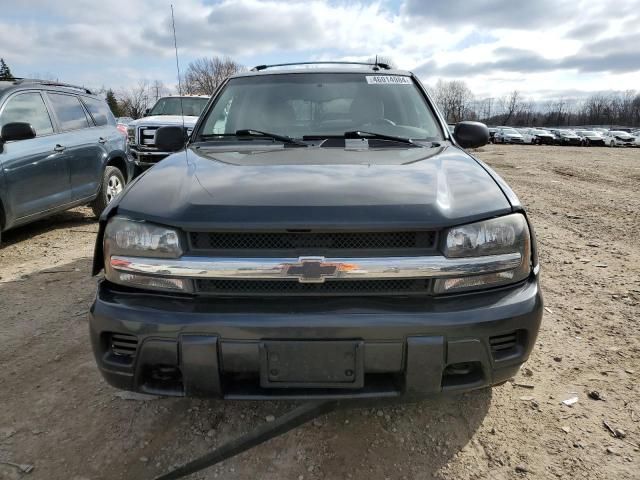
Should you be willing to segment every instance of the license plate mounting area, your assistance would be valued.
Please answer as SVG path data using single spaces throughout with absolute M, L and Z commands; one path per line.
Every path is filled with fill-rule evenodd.
M 364 341 L 345 340 L 327 341 L 270 340 L 261 342 L 260 347 L 260 382 L 262 388 L 362 388 L 364 384 Z

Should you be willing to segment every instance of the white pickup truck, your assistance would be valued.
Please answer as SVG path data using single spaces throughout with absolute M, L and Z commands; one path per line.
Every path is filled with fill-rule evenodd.
M 167 96 L 159 99 L 153 107 L 147 111 L 145 117 L 133 121 L 127 125 L 127 150 L 129 155 L 138 167 L 147 168 L 168 156 L 172 152 L 165 152 L 158 149 L 155 144 L 155 132 L 162 126 L 185 126 L 189 136 L 209 98 L 208 96 Z

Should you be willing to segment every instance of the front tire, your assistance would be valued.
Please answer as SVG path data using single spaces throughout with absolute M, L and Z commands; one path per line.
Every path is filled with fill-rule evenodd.
M 104 172 L 101 187 L 97 197 L 90 205 L 95 216 L 99 217 L 107 206 L 117 195 L 121 193 L 125 185 L 125 180 L 123 174 L 118 168 L 111 166 L 107 166 Z

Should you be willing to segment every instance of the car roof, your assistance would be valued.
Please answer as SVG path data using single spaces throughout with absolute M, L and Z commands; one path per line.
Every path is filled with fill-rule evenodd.
M 8 80 L 0 81 L 0 94 L 4 94 L 22 90 L 43 90 L 57 92 L 61 92 L 84 96 L 93 98 L 97 100 L 104 101 L 101 97 L 95 94 L 85 87 L 51 81 L 28 79 L 14 79 Z
M 359 68 L 349 67 L 327 67 L 309 66 L 294 68 L 269 68 L 261 70 L 252 70 L 235 74 L 229 78 L 275 75 L 296 74 L 349 74 L 386 75 L 414 76 L 410 71 L 394 69 L 384 69 L 374 70 L 371 68 L 364 68 L 364 65 Z

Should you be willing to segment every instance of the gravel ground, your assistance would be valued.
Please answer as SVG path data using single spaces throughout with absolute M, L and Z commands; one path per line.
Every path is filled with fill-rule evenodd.
M 538 234 L 546 308 L 542 329 L 532 356 L 516 379 L 496 388 L 447 399 L 426 401 L 413 405 L 335 412 L 193 477 L 204 479 L 421 479 L 523 478 L 640 479 L 640 332 L 640 150 L 511 146 L 486 146 L 476 153 L 509 181 L 527 207 Z M 89 272 L 96 225 L 88 209 L 80 208 L 5 234 L 0 262 L 0 478 L 59 479 L 150 478 L 256 427 L 293 406 L 285 402 L 230 402 L 178 399 L 130 400 L 104 383 L 95 367 L 88 339 L 86 314 L 95 290 Z M 31 474 L 3 462 L 34 466 Z M 572 396 L 579 400 L 570 407 L 561 403 Z M 601 400 L 589 397 L 596 390 Z

